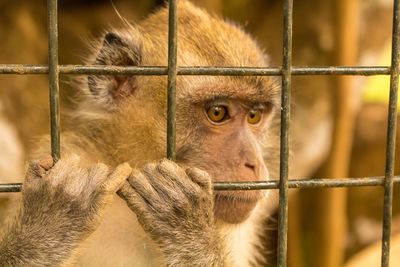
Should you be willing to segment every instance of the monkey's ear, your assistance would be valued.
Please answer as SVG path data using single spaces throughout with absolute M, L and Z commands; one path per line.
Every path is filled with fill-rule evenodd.
M 141 46 L 138 38 L 134 38 L 133 34 L 129 36 L 124 36 L 111 32 L 104 34 L 103 41 L 101 47 L 95 56 L 94 65 L 100 65 L 138 66 L 141 62 Z M 135 77 L 124 75 L 88 75 L 88 85 L 90 92 L 97 102 L 100 102 L 110 107 L 114 106 L 123 99 L 130 95 L 136 88 Z

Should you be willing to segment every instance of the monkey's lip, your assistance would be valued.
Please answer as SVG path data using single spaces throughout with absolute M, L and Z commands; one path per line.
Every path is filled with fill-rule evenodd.
M 214 213 L 217 218 L 225 222 L 234 224 L 242 222 L 247 219 L 251 212 L 256 206 L 258 201 L 262 198 L 262 193 L 255 191 L 222 191 L 220 192 L 215 192 L 215 200 Z
M 262 197 L 263 195 L 261 192 L 257 191 L 242 191 L 238 190 L 240 191 L 231 191 L 215 192 L 215 198 L 216 202 L 233 202 L 247 204 L 254 204 L 259 201 Z

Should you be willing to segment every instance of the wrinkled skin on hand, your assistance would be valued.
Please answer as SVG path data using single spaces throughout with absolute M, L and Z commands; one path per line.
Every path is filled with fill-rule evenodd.
M 78 156 L 73 155 L 67 158 L 59 160 L 53 167 L 48 158 L 40 161 L 31 163 L 28 170 L 23 189 L 23 203 L 22 224 L 32 225 L 39 224 L 45 224 L 48 218 L 52 224 L 58 221 L 58 227 L 66 228 L 65 230 L 76 232 L 78 239 L 80 233 L 85 233 L 92 232 L 99 223 L 99 219 L 106 206 L 112 198 L 114 193 L 122 184 L 132 169 L 126 164 L 120 165 L 115 171 L 111 173 L 106 165 L 99 163 L 93 165 L 89 167 L 80 167 L 80 160 Z M 44 219 L 43 214 L 47 215 Z
M 100 224 L 103 211 L 115 193 L 132 171 L 128 164 L 121 164 L 111 173 L 106 165 L 100 163 L 85 167 L 81 166 L 79 156 L 73 155 L 64 157 L 54 164 L 51 157 L 45 157 L 38 161 L 31 162 L 27 170 L 22 192 L 22 206 L 19 216 L 4 237 L 0 244 L 0 262 L 5 266 L 24 266 L 28 264 L 32 266 L 55 266 L 69 261 L 74 255 L 75 250 L 83 240 L 89 236 Z
M 200 266 L 222 266 L 223 262 L 219 238 L 214 223 L 212 186 L 210 177 L 207 173 L 195 168 L 182 168 L 172 161 L 164 160 L 157 164 L 147 164 L 142 171 L 134 170 L 118 193 L 127 203 L 130 208 L 135 212 L 142 227 L 160 247 L 164 254 L 168 266 L 193 266 L 194 262 Z M 177 245 L 180 249 L 180 253 L 176 252 Z

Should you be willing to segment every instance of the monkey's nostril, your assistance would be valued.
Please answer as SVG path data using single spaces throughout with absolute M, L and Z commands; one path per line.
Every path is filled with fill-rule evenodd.
M 255 169 L 255 165 L 249 163 L 245 163 L 245 165 L 246 167 L 251 169 L 254 170 Z

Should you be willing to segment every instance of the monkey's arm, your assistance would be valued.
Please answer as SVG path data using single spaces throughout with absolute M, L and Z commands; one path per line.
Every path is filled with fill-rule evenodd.
M 64 157 L 53 166 L 51 157 L 41 161 L 31 163 L 26 174 L 22 194 L 23 198 L 21 211 L 8 230 L 3 235 L 0 245 L 0 261 L 2 266 L 65 266 L 73 261 L 74 256 L 81 242 L 89 236 L 99 225 L 102 212 L 107 204 L 132 170 L 127 164 L 120 165 L 114 172 L 110 174 L 106 165 L 102 164 L 96 164 L 86 168 L 81 167 L 79 156 L 70 157 Z
M 195 168 L 183 169 L 171 161 L 164 160 L 158 164 L 147 164 L 142 172 L 134 170 L 131 175 L 118 193 L 127 203 L 130 208 L 135 212 L 142 227 L 160 247 L 164 254 L 167 266 L 224 266 L 224 254 L 222 243 L 215 227 L 213 209 L 213 196 L 211 184 L 211 179 L 208 174 Z

